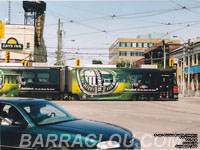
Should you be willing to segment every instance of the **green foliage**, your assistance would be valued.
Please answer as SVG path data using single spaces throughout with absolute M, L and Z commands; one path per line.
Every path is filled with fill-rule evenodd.
M 101 60 L 92 60 L 92 64 L 103 64 Z

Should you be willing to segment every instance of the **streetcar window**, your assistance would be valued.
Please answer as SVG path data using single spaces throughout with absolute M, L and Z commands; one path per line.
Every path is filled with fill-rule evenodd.
M 35 76 L 35 74 L 31 72 L 23 72 L 22 75 L 23 80 L 21 81 L 25 82 L 24 81 L 28 83 L 34 82 Z
M 113 75 L 111 74 L 101 74 L 102 78 L 104 83 L 112 83 L 113 81 Z
M 7 81 L 9 85 L 10 82 L 10 76 L 7 76 Z
M 105 79 L 112 79 L 113 77 L 113 75 L 109 74 L 101 74 L 102 78 Z
M 37 77 L 39 82 L 49 82 L 50 75 L 48 74 L 50 73 L 38 73 Z
M 19 77 L 17 76 L 15 76 L 15 83 L 18 84 L 19 82 Z
M 142 79 L 142 74 L 131 74 L 129 78 L 130 78 L 130 82 L 131 82 L 133 88 L 137 88 L 141 85 Z
M 131 74 L 130 77 L 130 82 L 134 83 L 138 83 L 139 79 L 141 82 L 142 76 L 141 74 Z
M 118 83 L 119 82 L 127 82 L 128 78 L 127 79 L 127 75 L 123 74 L 118 74 L 116 78 L 118 79 L 116 79 Z

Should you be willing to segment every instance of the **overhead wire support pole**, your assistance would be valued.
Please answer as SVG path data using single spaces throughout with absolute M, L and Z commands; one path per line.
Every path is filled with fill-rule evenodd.
M 166 52 L 165 45 L 165 41 L 163 39 L 163 45 L 164 57 L 164 69 L 166 69 Z
M 8 19 L 10 25 L 11 23 L 11 1 L 8 1 Z
M 190 38 L 188 41 L 188 96 L 190 96 L 190 68 L 191 62 L 190 64 L 191 60 L 190 57 L 191 53 L 190 55 L 191 51 L 191 47 Z
M 175 38 L 179 37 L 182 41 L 183 43 L 183 48 L 182 52 L 183 50 L 182 55 L 182 62 L 181 60 L 182 66 L 182 94 L 184 98 L 185 94 L 185 64 L 186 50 L 186 43 L 185 43 L 183 38 L 179 36 L 172 36 Z
M 57 60 L 56 65 L 62 65 L 61 58 L 61 53 L 62 39 L 62 33 L 60 28 L 61 24 L 60 19 L 58 19 L 58 33 L 57 31 L 58 36 L 58 40 L 57 53 L 56 51 L 57 56 Z
M 185 94 L 185 91 L 184 90 L 185 86 L 184 82 L 185 84 L 185 78 L 184 80 L 185 76 L 184 78 L 185 72 L 185 44 L 184 42 L 183 49 L 183 59 L 182 66 L 183 64 L 182 77 L 182 94 L 184 98 Z

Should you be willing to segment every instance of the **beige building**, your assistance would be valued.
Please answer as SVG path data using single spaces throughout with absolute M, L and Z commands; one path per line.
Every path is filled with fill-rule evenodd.
M 183 46 L 177 49 L 172 52 L 172 57 L 178 59 L 178 62 L 176 66 L 177 72 L 177 81 L 179 88 L 179 93 L 183 94 L 183 85 L 184 87 L 184 94 L 185 96 L 190 95 L 194 96 L 192 95 L 200 96 L 200 38 L 198 38 L 196 39 L 191 41 L 191 45 L 189 47 L 187 42 L 186 44 L 185 42 L 185 49 Z M 184 54 L 185 58 L 185 62 L 183 62 L 183 54 Z M 183 63 L 184 63 L 185 68 L 183 68 Z M 184 77 L 183 74 L 183 69 L 184 71 Z M 183 52 L 185 51 L 185 54 Z M 183 82 L 184 79 L 184 84 Z M 188 69 L 189 68 L 191 69 Z M 189 70 L 191 71 L 188 71 Z
M 7 25 L 6 23 L 5 28 L 5 35 L 3 39 L 0 39 L 0 60 L 1 62 L 5 62 L 5 52 L 8 51 L 10 52 L 10 62 L 16 63 L 14 62 L 20 62 L 25 59 L 26 60 L 34 60 L 34 54 L 35 36 L 35 31 L 34 26 L 28 25 Z
M 133 62 L 134 62 L 143 58 L 144 58 L 143 54 L 145 50 L 163 41 L 163 39 L 136 39 L 120 38 L 116 40 L 109 49 L 109 64 L 115 64 L 119 62 L 123 62 L 133 64 Z M 180 40 L 171 40 L 165 39 L 165 42 L 168 43 L 174 43 L 179 44 L 180 42 Z
M 109 64 L 115 64 L 118 62 L 123 62 L 127 63 L 128 62 L 131 64 L 136 61 L 145 57 L 143 55 L 145 49 L 152 46 L 161 41 L 163 40 L 161 39 L 132 39 L 124 38 L 120 38 L 116 40 L 109 49 Z

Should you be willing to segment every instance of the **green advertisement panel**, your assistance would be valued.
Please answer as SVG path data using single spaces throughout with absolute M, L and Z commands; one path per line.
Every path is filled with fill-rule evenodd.
M 117 69 L 97 68 L 74 68 L 72 72 L 72 77 L 73 75 L 72 82 L 72 92 L 73 94 L 77 94 L 81 99 L 115 99 L 113 100 L 120 99 L 132 99 L 132 96 L 136 93 L 137 93 L 140 88 L 140 85 L 133 87 L 135 81 L 135 85 L 138 83 L 137 74 L 134 78 L 134 80 L 131 80 L 131 71 L 130 73 L 125 71 L 121 69 Z
M 19 75 L 15 72 L 11 70 L 1 70 L 0 68 L 0 97 L 11 97 L 18 96 L 19 88 L 20 84 L 19 86 Z

